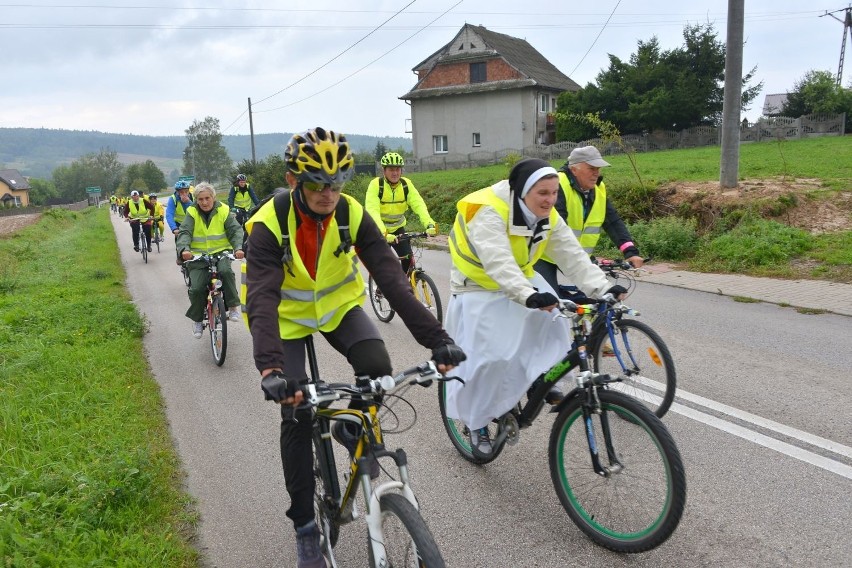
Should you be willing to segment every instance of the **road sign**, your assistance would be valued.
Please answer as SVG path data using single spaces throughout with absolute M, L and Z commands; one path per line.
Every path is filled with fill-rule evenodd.
M 192 175 L 184 175 L 186 176 L 181 176 L 179 177 L 179 181 L 186 181 L 190 183 L 194 182 L 196 176 Z
M 92 187 L 88 187 L 86 188 L 86 192 L 90 194 L 100 194 L 101 192 L 101 188 L 96 186 Z

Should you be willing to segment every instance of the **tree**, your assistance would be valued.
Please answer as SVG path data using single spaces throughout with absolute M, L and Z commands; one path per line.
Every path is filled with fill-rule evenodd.
M 277 188 L 284 187 L 288 187 L 285 177 L 287 169 L 282 155 L 272 154 L 257 162 L 251 176 L 253 188 L 260 199 L 270 194 Z
M 185 131 L 188 143 L 183 152 L 184 172 L 195 176 L 196 182 L 203 181 L 215 182 L 225 180 L 232 166 L 232 161 L 222 143 L 223 136 L 220 131 L 219 119 L 207 116 L 202 123 L 195 120 L 191 126 Z
M 788 92 L 787 99 L 782 108 L 782 114 L 786 116 L 795 117 L 816 113 L 846 113 L 846 131 L 849 132 L 852 125 L 852 90 L 843 88 L 836 84 L 835 76 L 831 72 L 822 70 L 811 70 L 806 73 L 803 78 L 796 82 L 792 92 Z
M 68 165 L 61 165 L 53 171 L 52 177 L 60 198 L 70 201 L 81 201 L 87 199 L 86 187 L 95 186 L 100 187 L 103 194 L 112 194 L 118 186 L 124 171 L 124 166 L 118 161 L 116 152 L 108 149 L 103 149 L 97 154 L 87 154 Z
M 717 39 L 713 24 L 685 26 L 683 34 L 684 46 L 668 51 L 662 51 L 656 37 L 638 42 L 636 51 L 626 63 L 611 53 L 609 69 L 599 72 L 595 84 L 590 83 L 579 91 L 562 93 L 559 97 L 557 119 L 557 140 L 580 140 L 597 136 L 593 126 L 586 121 L 571 119 L 571 115 L 597 114 L 602 120 L 612 123 L 623 133 L 635 133 L 660 129 L 679 130 L 701 125 L 719 125 L 721 118 L 724 88 L 725 45 Z M 743 79 L 744 87 L 742 97 L 744 110 L 756 98 L 762 88 L 762 83 L 752 87 L 747 87 L 757 69 L 752 69 Z
M 167 187 L 164 173 L 159 169 L 153 161 L 149 159 L 142 163 L 133 164 L 127 167 L 123 177 L 122 186 L 126 188 L 139 189 L 135 187 L 137 180 L 141 180 L 145 188 L 154 192 L 160 191 Z
M 52 181 L 35 178 L 28 179 L 30 187 L 29 196 L 32 205 L 45 205 L 49 199 L 57 198 L 59 194 L 55 185 Z
M 380 139 L 376 144 L 374 152 L 375 161 L 378 162 L 384 154 L 388 152 L 388 150 L 384 143 Z

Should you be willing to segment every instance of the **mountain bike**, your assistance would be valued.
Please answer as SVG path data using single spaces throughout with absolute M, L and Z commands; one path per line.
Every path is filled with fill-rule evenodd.
M 306 347 L 312 382 L 305 387 L 307 403 L 313 407 L 314 474 L 316 478 L 315 509 L 321 534 L 321 545 L 333 568 L 338 566 L 333 554 L 341 526 L 358 518 L 360 514 L 356 505 L 357 493 L 361 490 L 367 530 L 368 567 L 414 566 L 425 568 L 443 568 L 445 564 L 435 540 L 419 511 L 419 505 L 410 483 L 406 454 L 403 449 L 389 450 L 385 448 L 379 410 L 383 403 L 377 402 L 361 410 L 328 408 L 331 403 L 340 399 L 356 397 L 370 402 L 404 384 L 428 387 L 434 381 L 450 381 L 439 373 L 431 360 L 393 376 L 385 376 L 375 380 L 365 376 L 356 377 L 354 384 L 320 382 L 318 364 L 312 336 L 307 336 Z M 341 490 L 333 452 L 331 425 L 336 419 L 360 426 L 359 438 L 344 478 L 345 486 Z M 398 471 L 397 477 L 373 486 L 370 479 L 369 462 L 365 456 L 368 450 L 376 459 L 392 459 Z
M 160 244 L 163 240 L 159 227 L 159 221 L 155 219 L 153 223 L 152 230 L 152 242 L 156 245 L 158 254 L 160 251 Z
M 557 415 L 551 430 L 548 450 L 551 479 L 561 503 L 572 521 L 596 543 L 613 551 L 635 553 L 653 549 L 668 539 L 678 526 L 686 502 L 686 481 L 684 467 L 677 446 L 662 421 L 642 403 L 616 390 L 621 378 L 592 371 L 586 345 L 593 328 L 598 306 L 579 305 L 567 300 L 560 300 L 557 317 L 570 319 L 574 344 L 564 357 L 536 379 L 527 394 L 514 408 L 488 425 L 493 451 L 488 455 L 472 450 L 468 429 L 462 421 L 448 417 L 446 413 L 447 383 L 439 384 L 439 404 L 442 421 L 454 447 L 468 461 L 481 465 L 494 461 L 507 445 L 517 444 L 521 429 L 531 425 L 545 405 L 545 397 L 553 385 L 573 370 L 575 388 L 550 410 Z
M 126 219 L 131 225 L 135 224 L 139 224 L 139 230 L 137 236 L 136 248 L 141 252 L 143 260 L 146 264 L 148 261 L 148 247 L 146 244 L 146 237 L 144 229 L 144 224 L 152 218 L 150 217 L 146 218 L 132 219 Z
M 645 323 L 632 318 L 640 315 L 640 312 L 620 302 L 610 304 L 605 301 L 588 298 L 574 286 L 559 286 L 559 296 L 579 304 L 597 304 L 596 316 L 588 342 L 588 350 L 592 357 L 592 367 L 595 372 L 619 377 L 621 381 L 609 385 L 611 389 L 620 391 L 641 401 L 661 419 L 673 403 L 676 391 L 676 371 L 673 359 L 667 346 L 658 333 Z M 597 261 L 598 265 L 605 274 L 616 282 L 625 286 L 629 293 L 635 289 L 635 269 L 625 261 Z
M 222 366 L 225 360 L 227 349 L 227 333 L 228 313 L 221 290 L 222 282 L 218 273 L 217 264 L 220 259 L 227 258 L 232 261 L 237 259 L 229 252 L 220 252 L 222 253 L 196 255 L 184 262 L 182 266 L 188 286 L 189 272 L 185 266 L 187 262 L 200 261 L 205 262 L 209 273 L 208 284 L 208 294 L 204 327 L 209 330 L 212 353 L 217 366 Z
M 407 274 L 408 281 L 416 298 L 441 322 L 443 314 L 441 299 L 436 285 L 432 278 L 427 274 L 420 264 L 420 259 L 422 255 L 422 240 L 428 237 L 424 231 L 417 233 L 402 233 L 397 236 L 399 241 L 410 240 L 412 244 L 412 258 Z M 386 323 L 393 319 L 395 312 L 370 275 L 368 279 L 368 294 L 374 312 L 379 320 Z

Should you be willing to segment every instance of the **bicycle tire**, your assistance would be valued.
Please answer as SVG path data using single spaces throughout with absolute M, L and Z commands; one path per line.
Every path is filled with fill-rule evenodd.
M 445 568 L 445 563 L 435 540 L 420 512 L 404 497 L 397 493 L 387 493 L 380 497 L 379 504 L 381 515 L 382 537 L 389 563 L 380 566 L 431 568 Z M 368 567 L 379 568 L 375 560 L 371 544 L 371 537 L 368 533 Z
M 379 320 L 385 323 L 389 322 L 393 319 L 395 312 L 390 306 L 390 304 L 380 291 L 377 286 L 371 275 L 368 278 L 368 291 L 370 302 L 374 312 Z
M 208 316 L 208 323 L 212 353 L 217 366 L 222 366 L 225 360 L 227 349 L 227 325 L 228 317 L 223 298 L 221 295 L 216 295 L 213 299 L 210 305 Z
M 505 442 L 494 446 L 491 454 L 486 457 L 480 457 L 473 454 L 470 443 L 468 427 L 460 420 L 449 418 L 446 414 L 446 383 L 442 382 L 438 386 L 439 408 L 442 422 L 451 442 L 455 448 L 464 459 L 470 462 L 481 465 L 494 461 L 501 453 L 505 446 Z M 495 441 L 498 431 L 498 424 L 491 422 L 488 427 L 491 439 Z
M 686 501 L 686 479 L 681 457 L 673 439 L 663 423 L 644 404 L 622 393 L 602 389 L 598 391 L 602 413 L 591 415 L 590 419 L 600 451 L 601 462 L 606 468 L 607 452 L 601 428 L 602 417 L 607 416 L 615 453 L 624 468 L 605 477 L 595 472 L 590 461 L 589 441 L 583 417 L 583 396 L 575 397 L 561 410 L 554 423 L 549 441 L 549 457 L 551 476 L 557 495 L 572 521 L 597 544 L 615 552 L 636 553 L 651 550 L 666 541 L 678 526 Z M 624 419 L 608 419 L 613 413 Z
M 421 270 L 415 271 L 415 278 L 414 295 L 436 318 L 440 322 L 442 322 L 442 304 L 441 299 L 434 281 L 430 276 Z
M 158 228 L 154 233 L 154 241 L 156 245 L 158 254 L 160 253 L 160 236 Z
M 620 382 L 610 384 L 609 388 L 623 393 L 643 402 L 655 415 L 661 418 L 665 415 L 674 400 L 676 389 L 676 369 L 670 352 L 663 340 L 650 326 L 643 322 L 630 319 L 623 319 L 613 322 L 615 329 L 616 345 L 613 346 L 605 326 L 601 327 L 590 343 L 590 349 L 593 359 L 593 368 L 596 372 L 622 377 Z
M 139 248 L 143 258 L 143 260 L 147 265 L 148 259 L 147 246 L 145 246 L 146 241 L 143 226 L 140 224 Z
M 340 527 L 336 506 L 332 504 L 334 492 L 333 487 L 337 486 L 337 478 L 331 479 L 329 475 L 336 475 L 336 467 L 334 463 L 327 464 L 326 460 L 334 460 L 333 451 L 330 447 L 331 442 L 318 433 L 315 423 L 313 442 L 315 447 L 314 456 L 314 475 L 315 479 L 314 498 L 314 505 L 315 515 L 321 536 L 321 546 L 327 555 L 332 555 L 332 550 L 336 545 L 338 540 Z

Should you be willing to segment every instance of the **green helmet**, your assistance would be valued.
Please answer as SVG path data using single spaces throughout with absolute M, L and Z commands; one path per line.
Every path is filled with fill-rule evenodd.
M 394 152 L 389 152 L 384 154 L 380 160 L 382 167 L 394 166 L 403 167 L 405 163 L 403 156 L 398 153 Z

